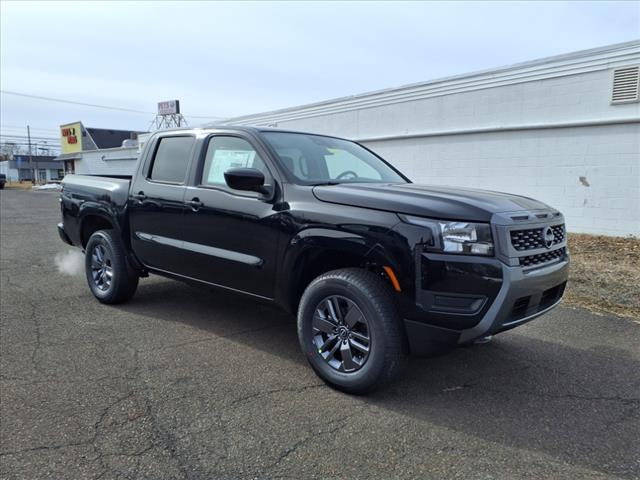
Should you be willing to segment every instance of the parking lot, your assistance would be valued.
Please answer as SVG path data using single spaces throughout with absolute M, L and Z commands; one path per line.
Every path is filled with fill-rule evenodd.
M 635 319 L 596 315 L 580 309 L 561 308 L 525 326 L 499 336 L 490 344 L 462 349 L 435 359 L 412 359 L 404 376 L 389 388 L 367 397 L 348 396 L 328 388 L 316 378 L 299 351 L 293 318 L 276 309 L 238 296 L 191 287 L 162 278 L 144 279 L 133 301 L 112 308 L 95 302 L 82 276 L 59 273 L 54 256 L 70 249 L 57 238 L 58 198 L 56 193 L 7 190 L 1 192 L 1 319 L 0 344 L 1 402 L 0 477 L 8 479 L 88 479 L 365 478 L 558 479 L 640 478 L 640 324 Z

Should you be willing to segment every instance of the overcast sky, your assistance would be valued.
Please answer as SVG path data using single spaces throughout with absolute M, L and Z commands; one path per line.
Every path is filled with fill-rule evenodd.
M 86 126 L 147 130 L 158 101 L 179 98 L 185 115 L 228 117 L 266 111 L 510 64 L 590 48 L 632 40 L 640 38 L 640 2 L 351 2 L 186 2 L 150 1 L 137 3 L 59 2 L 34 3 L 1 1 L 1 89 L 7 91 L 138 110 L 149 113 L 119 112 L 1 94 L 2 135 L 25 132 L 19 129 L 30 123 L 38 136 L 57 136 L 57 126 L 81 119 Z M 192 126 L 207 121 L 201 118 L 188 118 Z

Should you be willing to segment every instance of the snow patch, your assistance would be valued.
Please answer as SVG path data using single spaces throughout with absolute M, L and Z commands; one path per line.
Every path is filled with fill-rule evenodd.
M 37 185 L 33 186 L 32 189 L 35 190 L 55 190 L 60 191 L 63 187 L 59 184 L 53 183 L 47 183 L 49 184 Z

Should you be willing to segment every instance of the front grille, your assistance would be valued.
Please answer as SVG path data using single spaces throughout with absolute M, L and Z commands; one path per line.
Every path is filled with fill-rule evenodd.
M 555 250 L 550 251 L 534 255 L 524 256 L 519 258 L 520 266 L 526 267 L 539 265 L 553 261 L 564 257 L 566 252 L 566 248 L 562 247 Z
M 565 238 L 565 228 L 564 224 L 560 224 L 562 225 L 551 226 L 552 230 L 554 234 L 554 244 L 557 244 L 562 242 Z
M 512 230 L 510 233 L 512 246 L 518 251 L 534 250 L 546 247 L 544 239 L 544 231 L 545 227 L 536 228 L 521 230 Z M 560 224 L 551 227 L 554 235 L 554 239 L 552 245 L 556 245 L 564 241 L 565 235 L 564 224 Z

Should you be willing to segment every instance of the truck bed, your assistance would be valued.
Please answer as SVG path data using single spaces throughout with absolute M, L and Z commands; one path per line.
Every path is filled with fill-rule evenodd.
M 65 176 L 62 182 L 63 192 L 77 198 L 81 198 L 84 200 L 92 200 L 98 202 L 104 202 L 120 206 L 125 205 L 127 201 L 128 197 L 131 180 L 132 176 L 113 176 L 91 175 L 81 175 L 71 174 Z

